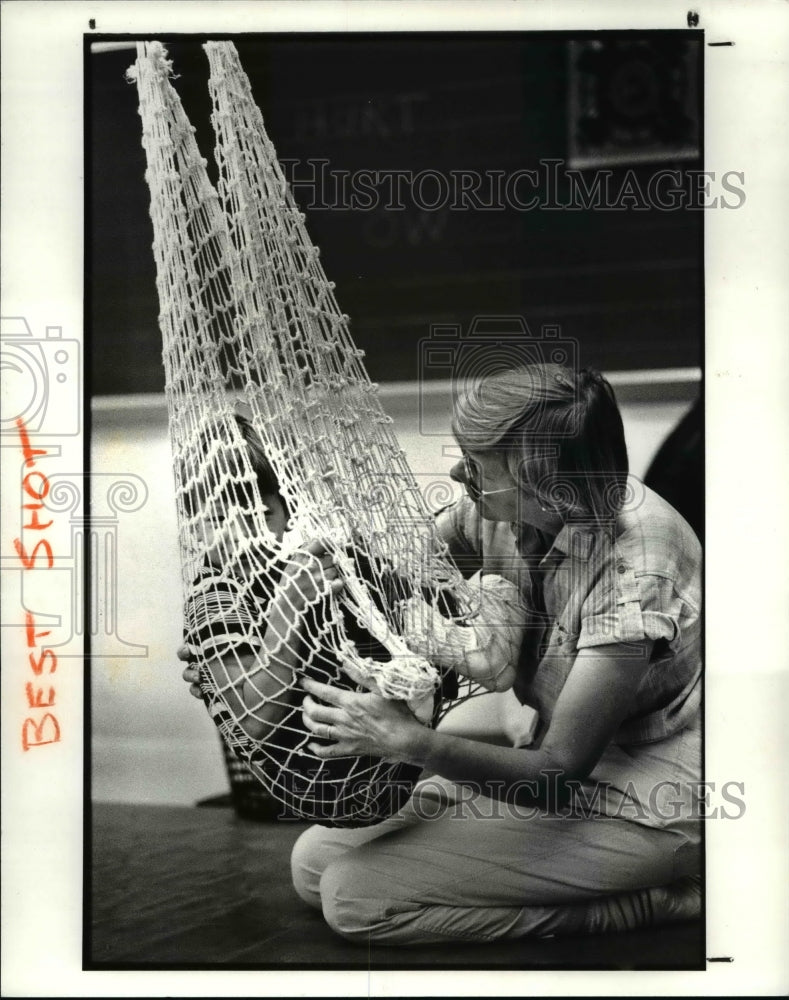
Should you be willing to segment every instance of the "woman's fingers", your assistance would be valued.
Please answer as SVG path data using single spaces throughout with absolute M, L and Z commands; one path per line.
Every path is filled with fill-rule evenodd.
M 342 690 L 313 680 L 307 677 L 303 677 L 301 681 L 302 687 L 310 694 L 331 705 L 339 707 L 346 707 L 354 696 L 350 693 Z
M 313 724 L 323 725 L 327 724 L 332 725 L 336 725 L 340 722 L 338 709 L 323 705 L 316 702 L 310 695 L 306 695 L 303 701 L 302 707 L 305 720 L 313 729 Z
M 303 717 L 306 727 L 310 730 L 312 734 L 321 738 L 335 741 L 342 738 L 345 734 L 339 735 L 336 731 L 338 727 L 329 722 L 319 722 L 311 718 L 305 713 Z
M 177 652 L 177 658 L 182 661 L 191 662 L 195 659 L 198 654 L 197 646 L 185 644 L 179 648 Z
M 326 746 L 315 743 L 309 743 L 308 748 L 317 758 L 326 759 L 358 755 L 358 750 L 353 742 L 340 741 Z

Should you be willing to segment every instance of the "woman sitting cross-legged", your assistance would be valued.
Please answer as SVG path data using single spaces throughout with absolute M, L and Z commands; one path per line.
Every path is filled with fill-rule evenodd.
M 484 378 L 456 403 L 452 427 L 465 458 L 451 470 L 468 495 L 438 516 L 439 529 L 460 566 L 500 575 L 519 585 L 528 619 L 514 684 L 515 694 L 538 710 L 542 727 L 530 748 L 493 746 L 424 726 L 404 704 L 367 692 L 344 691 L 305 678 L 304 721 L 318 740 L 313 751 L 324 759 L 351 754 L 371 754 L 420 766 L 425 776 L 401 811 L 374 827 L 346 831 L 313 826 L 300 837 L 291 856 L 295 891 L 350 941 L 412 946 L 447 941 L 492 941 L 525 936 L 629 929 L 699 916 L 701 905 L 698 783 L 700 779 L 700 545 L 691 528 L 671 506 L 629 477 L 622 422 L 612 390 L 602 375 L 547 364 L 524 367 Z

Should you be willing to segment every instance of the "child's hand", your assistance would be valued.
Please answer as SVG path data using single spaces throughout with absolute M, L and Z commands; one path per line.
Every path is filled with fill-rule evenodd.
M 332 558 L 321 541 L 313 540 L 305 548 L 298 551 L 289 558 L 282 576 L 282 592 L 286 600 L 295 610 L 300 611 L 314 602 L 320 597 L 330 593 L 339 593 L 344 585 Z
M 178 659 L 187 663 L 186 667 L 182 673 L 182 678 L 190 685 L 189 692 L 196 698 L 202 700 L 202 697 L 199 686 L 199 669 L 194 665 L 194 661 L 196 654 L 196 650 L 193 646 L 184 645 L 178 649 L 177 654 Z

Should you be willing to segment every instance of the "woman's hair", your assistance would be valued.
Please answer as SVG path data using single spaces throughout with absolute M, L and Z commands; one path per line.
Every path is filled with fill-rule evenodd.
M 621 416 L 610 384 L 600 373 L 587 369 L 577 372 L 559 365 L 546 363 L 519 367 L 479 379 L 466 388 L 456 401 L 453 418 L 453 432 L 461 447 L 468 451 L 500 453 L 521 492 L 535 494 L 543 506 L 568 518 L 583 518 L 610 524 L 624 503 L 628 470 L 628 459 Z

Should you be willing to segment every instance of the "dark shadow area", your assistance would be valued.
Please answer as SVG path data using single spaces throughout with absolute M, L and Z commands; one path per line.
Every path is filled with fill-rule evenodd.
M 669 434 L 659 448 L 644 478 L 645 484 L 669 502 L 687 521 L 703 545 L 704 539 L 704 414 L 703 401 L 700 397 L 679 423 Z

